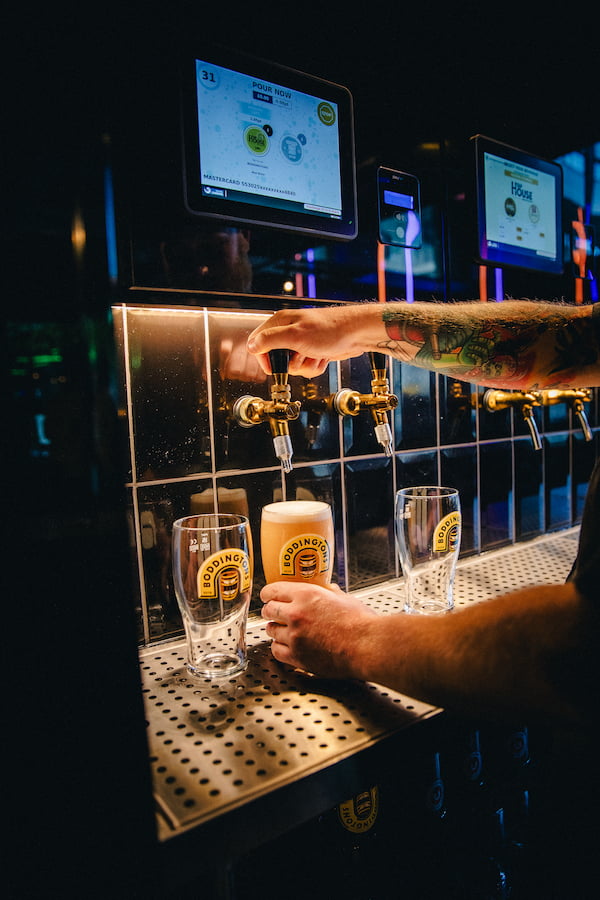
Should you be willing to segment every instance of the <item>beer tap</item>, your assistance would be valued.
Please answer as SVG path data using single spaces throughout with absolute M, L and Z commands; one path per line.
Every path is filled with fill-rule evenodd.
M 520 410 L 529 429 L 533 444 L 535 450 L 541 450 L 542 445 L 536 422 L 533 413 L 533 407 L 542 405 L 536 392 L 507 391 L 490 389 L 483 394 L 482 406 L 490 412 L 494 412 L 506 409 L 512 406 Z
M 240 425 L 248 428 L 267 420 L 271 431 L 275 453 L 286 473 L 290 472 L 292 468 L 291 460 L 293 453 L 288 424 L 292 420 L 299 418 L 301 402 L 292 400 L 288 380 L 289 350 L 273 350 L 269 354 L 272 372 L 271 400 L 244 395 L 235 402 L 233 409 L 233 416 Z
M 548 406 L 564 402 L 568 402 L 579 421 L 586 442 L 591 441 L 593 436 L 585 412 L 584 403 L 590 401 L 592 397 L 592 393 L 591 389 L 549 389 L 541 391 L 534 392 L 539 402 L 543 406 Z
M 386 367 L 386 357 L 383 353 L 375 352 L 369 352 L 372 375 L 371 386 L 372 390 L 371 394 L 363 394 L 351 389 L 344 389 L 336 393 L 333 398 L 333 408 L 341 415 L 357 416 L 362 409 L 369 409 L 373 418 L 375 435 L 378 441 L 382 446 L 386 455 L 391 456 L 393 452 L 393 439 L 388 419 L 387 412 L 396 408 L 398 404 L 398 399 L 396 395 L 390 393 Z

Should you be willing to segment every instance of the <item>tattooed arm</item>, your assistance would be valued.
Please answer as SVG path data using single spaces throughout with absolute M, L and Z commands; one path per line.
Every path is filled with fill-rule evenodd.
M 271 651 L 277 660 L 328 678 L 353 678 L 382 684 L 413 697 L 467 715 L 512 720 L 526 719 L 570 726 L 596 722 L 598 671 L 599 667 L 597 650 L 598 616 L 593 603 L 583 597 L 572 583 L 529 587 L 454 611 L 450 616 L 378 615 L 355 596 L 309 584 L 274 582 L 261 590 L 262 616 L 268 620 L 267 633 L 273 640 Z
M 249 338 L 248 350 L 257 355 L 265 371 L 269 371 L 268 350 L 284 347 L 291 350 L 290 373 L 310 377 L 323 372 L 330 360 L 350 358 L 366 351 L 382 351 L 402 361 L 462 380 L 492 387 L 506 387 L 520 390 L 600 386 L 600 315 L 596 314 L 597 307 L 522 300 L 497 303 L 368 303 L 322 309 L 281 310 L 256 329 Z

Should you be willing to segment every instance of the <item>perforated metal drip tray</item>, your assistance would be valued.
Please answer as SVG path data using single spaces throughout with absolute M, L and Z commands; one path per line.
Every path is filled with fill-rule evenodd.
M 141 669 L 160 838 L 165 839 L 225 813 L 285 785 L 319 771 L 365 749 L 389 735 L 436 715 L 441 710 L 374 684 L 328 681 L 304 675 L 273 661 L 262 621 L 249 624 L 249 665 L 245 672 L 227 681 L 199 682 L 188 675 L 184 662 L 185 644 L 180 639 L 141 651 Z M 454 603 L 459 607 L 535 583 L 564 581 L 576 556 L 577 528 L 458 562 Z M 356 595 L 382 615 L 402 610 L 403 581 L 395 580 Z

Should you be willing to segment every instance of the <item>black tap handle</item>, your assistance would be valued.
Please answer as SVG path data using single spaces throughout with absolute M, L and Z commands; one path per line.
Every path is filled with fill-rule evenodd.
M 369 356 L 372 369 L 386 369 L 386 354 L 379 352 L 369 352 Z
M 289 365 L 290 351 L 286 349 L 277 349 L 275 350 L 269 351 L 269 357 L 271 368 L 273 374 L 287 374 Z

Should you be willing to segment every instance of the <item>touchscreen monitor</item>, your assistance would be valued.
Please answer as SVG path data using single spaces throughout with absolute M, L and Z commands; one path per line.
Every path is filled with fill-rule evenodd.
M 182 71 L 182 110 L 185 205 L 191 214 L 349 240 L 357 235 L 357 211 L 352 97 L 346 88 L 322 79 L 255 58 L 216 49 L 191 55 Z
M 562 170 L 559 164 L 478 134 L 473 139 L 476 157 L 476 210 L 479 262 L 496 266 L 513 266 L 553 274 L 560 274 L 563 270 L 562 200 Z

